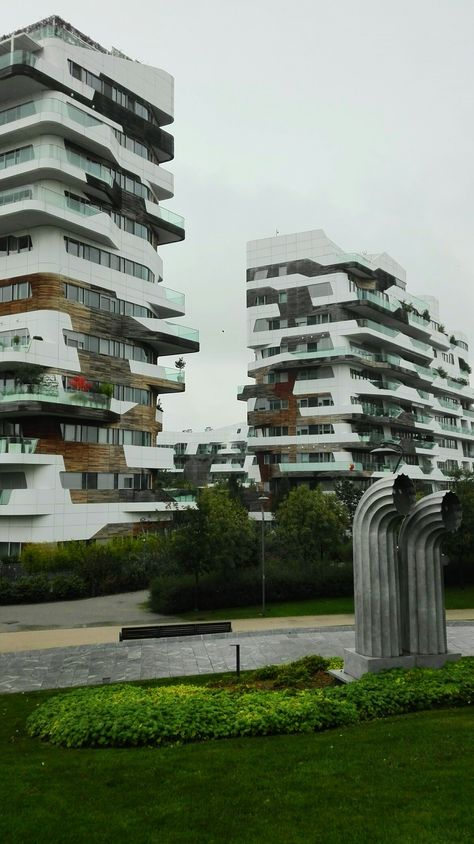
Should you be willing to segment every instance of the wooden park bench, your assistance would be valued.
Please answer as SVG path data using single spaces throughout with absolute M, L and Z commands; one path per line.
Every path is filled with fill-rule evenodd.
M 204 621 L 198 622 L 162 624 L 146 626 L 124 627 L 119 634 L 119 641 L 121 641 L 137 639 L 171 637 L 191 635 L 197 635 L 217 633 L 225 633 L 232 632 L 231 621 Z

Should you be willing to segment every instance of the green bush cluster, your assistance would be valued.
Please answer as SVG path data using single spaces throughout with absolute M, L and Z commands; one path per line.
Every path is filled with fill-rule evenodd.
M 312 732 L 353 724 L 364 720 L 443 706 L 467 705 L 474 699 L 474 658 L 465 658 L 438 670 L 418 669 L 406 671 L 400 669 L 376 675 L 366 675 L 357 683 L 324 689 L 261 691 L 233 688 L 228 690 L 188 685 L 143 687 L 136 685 L 119 685 L 82 689 L 53 697 L 40 706 L 28 719 L 27 727 L 30 734 L 67 747 L 89 747 L 159 745 L 230 737 Z
M 25 575 L 15 580 L 0 577 L 0 604 L 26 603 L 79 598 L 147 588 L 152 577 L 165 567 L 166 537 L 149 533 L 140 537 L 118 538 L 105 543 L 70 542 L 61 545 L 43 544 L 29 545 L 22 551 L 21 562 Z
M 0 604 L 35 603 L 47 601 L 76 599 L 88 596 L 86 584 L 82 578 L 73 574 L 59 574 L 51 578 L 42 573 L 34 575 L 23 577 L 13 581 L 5 578 L 0 578 Z
M 307 570 L 290 563 L 269 562 L 266 574 L 266 594 L 268 602 L 273 602 L 310 599 L 316 596 L 321 597 L 349 596 L 353 594 L 353 575 L 351 563 L 328 562 L 313 570 Z M 212 572 L 202 575 L 199 582 L 198 606 L 200 610 L 210 610 L 226 607 L 250 606 L 261 601 L 261 572 L 259 567 L 236 569 L 224 578 L 221 572 Z M 155 578 L 150 584 L 150 607 L 155 612 L 165 614 L 174 614 L 195 610 L 196 601 L 195 582 L 191 575 L 171 574 Z

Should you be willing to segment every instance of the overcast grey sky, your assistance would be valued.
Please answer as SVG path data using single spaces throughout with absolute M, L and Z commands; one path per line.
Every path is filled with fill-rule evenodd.
M 474 2 L 468 0 L 239 0 L 140 0 L 120 4 L 115 0 L 24 2 L 2 7 L 2 28 L 5 33 L 56 12 L 106 47 L 116 46 L 131 57 L 165 69 L 175 77 L 176 118 L 171 130 L 175 136 L 175 198 L 165 204 L 186 217 L 186 241 L 162 248 L 166 285 L 187 293 L 187 313 L 182 322 L 201 330 L 201 353 L 187 357 L 185 395 L 163 398 L 166 429 L 215 427 L 245 418 L 245 405 L 235 399 L 237 385 L 245 382 L 250 353 L 246 350 L 245 309 L 245 252 L 248 239 L 321 228 L 347 251 L 388 252 L 407 269 L 409 291 L 438 296 L 441 317 L 448 329 L 462 329 L 473 345 L 473 154 Z

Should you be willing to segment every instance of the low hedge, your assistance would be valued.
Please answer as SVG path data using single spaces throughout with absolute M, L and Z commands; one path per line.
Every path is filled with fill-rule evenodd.
M 30 603 L 90 597 L 148 588 L 151 579 L 160 571 L 166 570 L 166 538 L 160 535 L 150 534 L 134 538 L 128 537 L 115 539 L 105 543 L 70 542 L 60 545 L 48 544 L 28 545 L 22 552 L 20 563 L 22 574 L 13 579 L 3 566 L 6 576 L 0 578 L 0 604 Z
M 263 691 L 213 688 L 188 685 L 143 687 L 138 685 L 118 685 L 93 688 L 85 688 L 53 697 L 40 706 L 27 720 L 29 734 L 66 747 L 90 747 L 158 745 L 222 738 L 311 732 L 354 724 L 365 720 L 438 707 L 470 704 L 474 698 L 474 658 L 465 658 L 440 669 L 395 670 L 375 675 L 366 675 L 358 682 L 344 686 L 321 689 Z
M 332 597 L 351 596 L 353 592 L 353 575 L 351 563 L 323 563 L 316 571 L 305 571 L 288 563 L 286 567 L 269 565 L 266 574 L 266 596 L 268 602 L 275 602 L 310 599 L 316 597 Z M 209 573 L 200 577 L 197 602 L 199 610 L 209 610 L 258 604 L 261 599 L 261 571 L 259 567 L 239 570 L 234 569 L 224 577 L 219 573 Z M 190 575 L 168 575 L 156 577 L 150 584 L 150 607 L 155 612 L 163 614 L 175 614 L 191 611 L 196 608 L 196 595 L 194 578 Z
M 0 578 L 0 605 L 27 603 L 35 603 L 82 598 L 88 595 L 87 585 L 83 579 L 75 575 L 58 575 L 50 579 L 45 573 L 17 578 L 17 580 L 11 580 L 4 578 Z

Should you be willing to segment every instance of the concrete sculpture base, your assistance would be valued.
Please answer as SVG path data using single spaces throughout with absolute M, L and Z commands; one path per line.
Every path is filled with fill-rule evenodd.
M 433 668 L 440 668 L 447 662 L 455 661 L 461 658 L 461 654 L 452 652 L 441 654 L 409 654 L 392 657 L 371 657 L 362 655 L 356 652 L 355 649 L 344 649 L 344 673 L 351 678 L 358 679 L 367 673 L 377 673 L 386 670 L 398 668 L 403 668 L 408 669 L 416 667 Z

